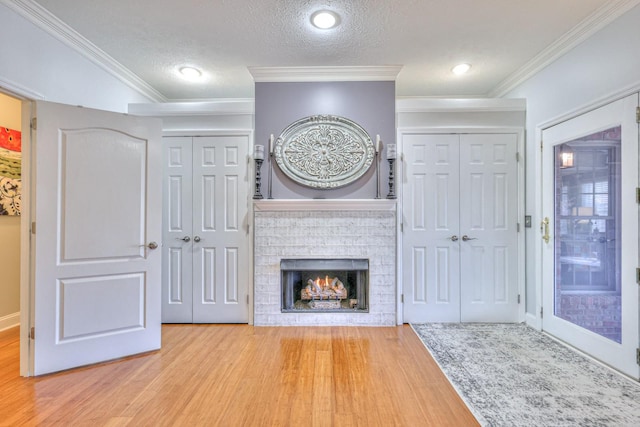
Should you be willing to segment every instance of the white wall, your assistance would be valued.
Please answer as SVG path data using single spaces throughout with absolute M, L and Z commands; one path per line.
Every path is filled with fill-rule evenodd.
M 540 166 L 540 136 L 536 132 L 539 125 L 607 98 L 614 94 L 640 88 L 640 5 L 628 12 L 509 93 L 506 98 L 527 98 L 526 185 L 526 213 L 533 216 L 533 228 L 527 230 L 527 294 L 527 312 L 533 314 L 538 319 L 540 303 L 537 299 L 541 285 L 540 268 L 541 237 L 538 225 L 541 221 Z
M 45 99 L 49 101 L 119 112 L 127 112 L 129 102 L 152 102 L 152 100 L 133 89 L 88 59 L 39 28 L 0 2 L 0 16 L 3 20 L 0 28 L 0 87 L 11 90 L 21 89 L 28 97 Z

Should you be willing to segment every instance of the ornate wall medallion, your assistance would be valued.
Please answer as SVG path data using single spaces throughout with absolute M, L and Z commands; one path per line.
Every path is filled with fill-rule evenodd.
M 274 155 L 277 163 L 280 168 L 289 178 L 305 186 L 322 189 L 328 189 L 337 188 L 353 182 L 362 176 L 372 165 L 375 153 L 374 145 L 366 131 L 358 124 L 344 117 L 325 115 L 318 115 L 303 118 L 289 125 L 278 138 L 275 144 Z

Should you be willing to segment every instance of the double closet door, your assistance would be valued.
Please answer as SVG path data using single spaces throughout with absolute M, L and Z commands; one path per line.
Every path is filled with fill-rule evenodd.
M 249 319 L 248 298 L 249 264 L 249 238 L 247 228 L 248 202 L 248 158 L 249 134 L 199 137 L 164 137 L 164 149 L 162 280 L 162 322 L 167 323 L 246 323 Z
M 440 134 L 410 133 L 402 135 L 402 148 L 404 153 L 403 212 L 403 270 L 404 322 L 518 322 L 517 187 L 517 134 Z

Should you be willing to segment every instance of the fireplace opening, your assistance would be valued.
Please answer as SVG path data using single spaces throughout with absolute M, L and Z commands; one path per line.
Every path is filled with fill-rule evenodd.
M 322 312 L 368 312 L 369 259 L 282 259 L 280 263 L 282 295 L 282 312 L 307 312 L 311 313 Z

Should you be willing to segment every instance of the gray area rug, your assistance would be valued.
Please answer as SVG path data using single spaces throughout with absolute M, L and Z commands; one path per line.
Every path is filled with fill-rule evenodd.
M 482 425 L 491 426 L 640 426 L 640 384 L 590 360 L 541 333 L 523 324 L 412 324 L 413 328 L 454 386 Z

